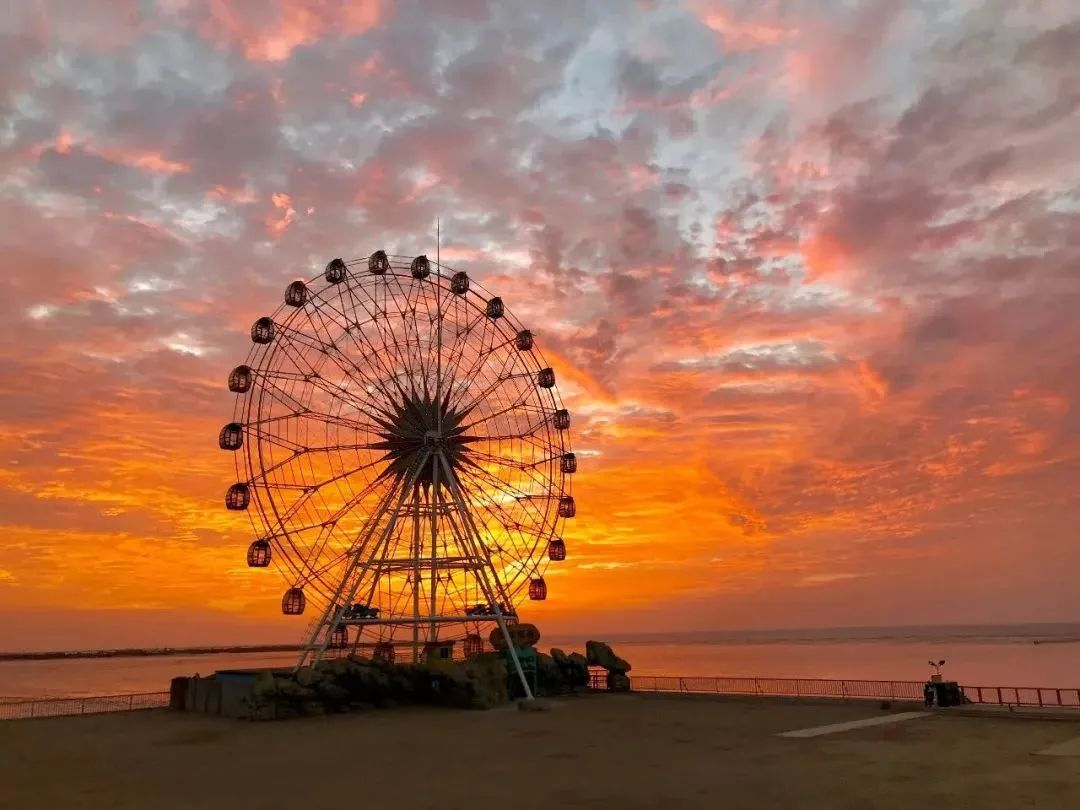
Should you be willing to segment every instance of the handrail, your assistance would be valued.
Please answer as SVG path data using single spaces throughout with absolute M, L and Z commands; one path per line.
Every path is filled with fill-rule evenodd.
M 871 699 L 890 700 L 923 700 L 925 682 L 852 679 L 819 679 L 707 676 L 649 676 L 635 675 L 630 678 L 633 691 L 741 695 L 772 697 L 820 697 L 859 700 Z M 161 708 L 169 706 L 169 691 L 105 695 L 0 701 L 0 720 L 95 714 Z M 1080 688 L 960 686 L 970 703 L 1002 706 L 1080 709 Z M 594 688 L 606 688 L 604 672 L 593 671 L 591 681 Z
M 157 692 L 124 693 L 110 695 L 18 700 L 0 703 L 0 720 L 13 719 L 22 719 L 131 711 L 167 707 L 169 703 L 169 691 Z
M 848 699 L 924 700 L 925 682 L 854 679 L 819 679 L 706 676 L 637 676 L 631 676 L 631 688 L 636 691 L 754 695 L 777 697 L 832 697 Z M 1034 687 L 1000 687 L 960 686 L 970 703 L 1007 706 L 1073 708 L 1080 709 L 1080 688 Z

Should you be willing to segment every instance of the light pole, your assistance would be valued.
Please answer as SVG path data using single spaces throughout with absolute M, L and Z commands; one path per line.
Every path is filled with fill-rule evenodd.
M 935 672 L 931 677 L 931 682 L 937 683 L 942 681 L 941 668 L 947 662 L 943 659 L 936 662 L 932 660 L 928 661 L 929 665 L 934 668 Z

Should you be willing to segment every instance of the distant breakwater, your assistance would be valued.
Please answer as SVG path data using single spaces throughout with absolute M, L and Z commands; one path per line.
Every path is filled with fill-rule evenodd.
M 298 652 L 300 648 L 296 645 L 259 645 L 253 646 L 178 647 L 174 648 L 136 648 L 97 650 L 18 652 L 0 653 L 0 661 L 57 660 L 131 657 L 151 657 L 258 653 L 281 653 Z
M 1069 644 L 1080 643 L 1080 637 L 1075 638 L 1045 639 L 1037 639 L 1032 642 L 1036 645 L 1053 644 Z
M 289 645 L 253 645 L 192 647 L 135 648 L 91 650 L 13 652 L 0 652 L 0 662 L 16 661 L 98 659 L 109 658 L 155 657 L 241 654 L 298 653 L 302 647 L 294 644 Z M 364 649 L 373 647 L 375 642 L 361 642 L 357 648 Z M 404 642 L 400 645 L 407 648 L 412 645 L 408 642 Z

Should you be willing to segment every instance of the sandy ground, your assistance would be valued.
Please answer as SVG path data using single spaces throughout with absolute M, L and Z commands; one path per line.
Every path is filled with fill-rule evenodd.
M 877 704 L 829 705 L 648 696 L 597 695 L 560 700 L 549 713 L 525 713 L 510 709 L 481 712 L 405 709 L 257 724 L 156 711 L 107 716 L 0 722 L 0 808 L 134 808 L 156 810 L 211 808 L 362 808 L 366 810 L 588 808 L 831 808 L 1080 808 L 1080 758 L 1032 756 L 1033 751 L 1080 736 L 1080 723 L 938 716 L 809 739 L 779 738 L 776 733 L 879 715 Z

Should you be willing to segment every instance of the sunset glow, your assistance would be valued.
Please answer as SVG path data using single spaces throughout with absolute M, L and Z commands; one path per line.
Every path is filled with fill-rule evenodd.
M 251 527 L 221 500 L 235 473 L 216 436 L 233 411 L 225 376 L 247 356 L 250 323 L 278 307 L 288 282 L 317 274 L 335 256 L 436 253 L 435 220 L 441 218 L 442 260 L 488 287 L 536 334 L 572 416 L 577 517 L 568 523 L 566 561 L 548 569 L 548 601 L 521 609 L 547 633 L 721 628 L 1075 620 L 1080 614 L 1080 225 L 1080 13 L 1073 2 L 842 2 L 422 0 L 106 0 L 90 15 L 67 3 L 17 3 L 0 26 L 0 241 L 3 245 L 0 433 L 0 649 L 295 641 L 308 621 L 280 615 L 281 578 L 244 565 Z

